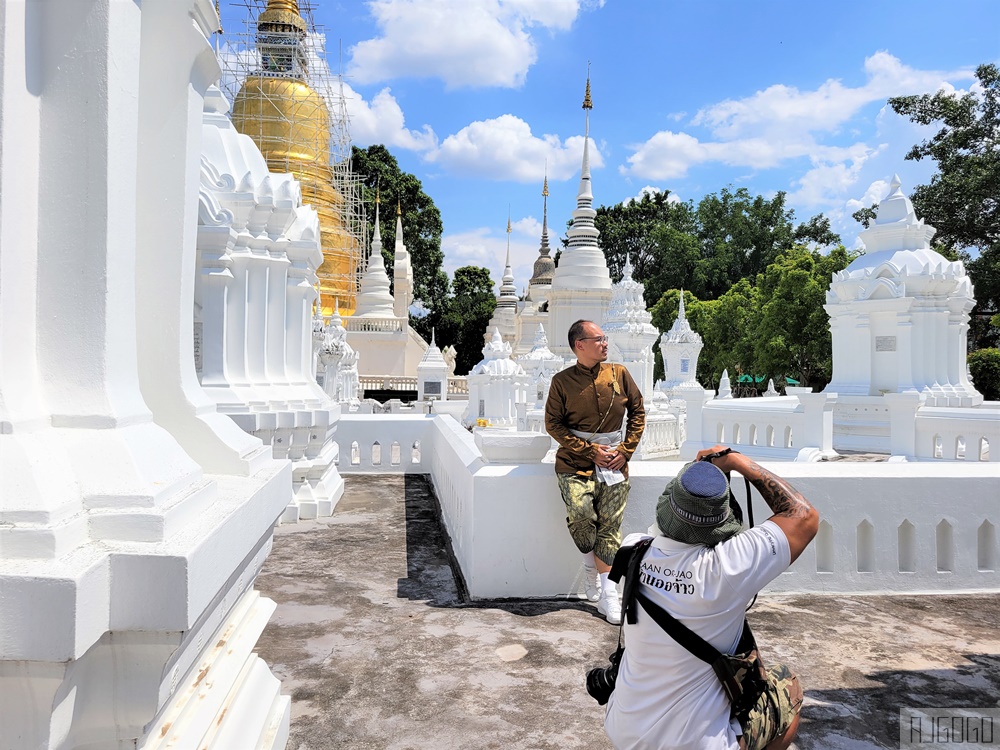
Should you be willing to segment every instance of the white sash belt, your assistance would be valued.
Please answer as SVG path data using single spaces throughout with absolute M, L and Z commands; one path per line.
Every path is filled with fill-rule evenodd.
M 570 429 L 570 431 L 577 437 L 599 445 L 617 446 L 623 441 L 623 434 L 621 430 L 613 432 L 595 433 Z M 595 464 L 595 475 L 598 481 L 612 486 L 626 480 L 623 472 L 602 467 Z

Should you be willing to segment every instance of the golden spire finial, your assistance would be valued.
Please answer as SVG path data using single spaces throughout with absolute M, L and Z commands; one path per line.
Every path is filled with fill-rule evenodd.
M 397 198 L 397 216 L 401 216 L 401 199 Z
M 582 108 L 586 110 L 591 110 L 593 107 L 591 96 L 590 81 L 590 63 L 588 60 L 588 70 L 586 86 L 585 97 L 583 103 Z
M 222 34 L 223 32 L 222 20 L 221 19 L 220 0 L 216 0 L 215 7 L 217 15 L 219 19 L 219 25 L 216 33 Z
M 509 206 L 508 215 L 508 219 L 506 231 L 508 235 L 512 232 L 511 217 L 510 212 L 510 208 Z
M 269 0 L 265 11 L 281 11 L 290 12 L 300 16 L 300 13 L 297 0 Z
M 542 196 L 544 197 L 548 197 L 549 193 L 547 181 L 547 164 L 546 162 L 545 175 L 543 183 L 543 187 Z
M 377 183 L 376 192 L 376 205 L 380 205 L 380 185 L 381 184 Z

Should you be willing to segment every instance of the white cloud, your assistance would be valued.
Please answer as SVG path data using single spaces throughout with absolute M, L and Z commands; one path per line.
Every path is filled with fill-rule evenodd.
M 497 294 L 504 269 L 508 239 L 504 225 L 496 229 L 481 227 L 469 231 L 443 235 L 441 247 L 444 254 L 443 268 L 452 276 L 457 268 L 468 265 L 477 265 L 489 269 Z M 512 222 L 510 241 L 511 264 L 518 295 L 526 288 L 533 272 L 533 263 L 537 259 L 541 226 L 532 216 Z M 537 235 L 532 231 L 537 227 Z
M 398 101 L 393 97 L 389 88 L 384 88 L 373 97 L 370 103 L 345 84 L 344 90 L 347 107 L 351 122 L 350 126 L 352 139 L 357 145 L 383 144 L 391 148 L 396 147 L 419 152 L 431 151 L 437 147 L 438 139 L 431 127 L 425 124 L 421 130 L 413 130 L 405 128 L 405 118 Z
M 869 207 L 885 198 L 889 191 L 890 180 L 886 179 L 878 179 L 871 182 L 860 199 L 848 199 L 845 206 L 848 211 L 852 213 L 860 209 Z
M 838 206 L 843 203 L 843 196 L 855 185 L 865 164 L 885 150 L 886 145 L 882 144 L 875 148 L 869 148 L 865 144 L 859 143 L 848 149 L 849 155 L 845 158 L 835 158 L 831 160 L 820 158 L 814 160 L 815 166 L 792 183 L 798 187 L 788 195 L 789 203 L 810 207 L 827 207 Z
M 712 140 L 702 140 L 686 132 L 660 131 L 643 143 L 633 146 L 634 152 L 620 169 L 622 173 L 648 179 L 661 180 L 682 177 L 695 165 L 712 162 L 755 169 L 775 168 L 792 159 L 807 157 L 834 177 L 852 174 L 859 149 L 874 148 L 861 143 L 841 149 L 841 156 L 820 143 L 822 139 L 837 133 L 867 105 L 893 96 L 954 89 L 949 81 L 971 79 L 972 70 L 943 71 L 920 71 L 907 66 L 887 52 L 880 51 L 865 60 L 866 83 L 857 87 L 846 86 L 839 80 L 829 79 L 814 90 L 803 91 L 786 85 L 776 84 L 743 99 L 723 101 L 700 110 L 692 120 L 692 125 L 704 126 L 712 136 Z M 804 178 L 803 197 L 810 197 L 807 187 L 812 178 Z
M 506 114 L 497 118 L 474 122 L 444 139 L 437 150 L 427 155 L 426 160 L 440 164 L 455 173 L 522 182 L 541 182 L 547 165 L 549 179 L 568 180 L 578 171 L 582 162 L 584 136 L 572 136 L 562 140 L 556 135 L 534 136 L 527 122 L 511 114 Z M 590 163 L 592 168 L 601 168 L 604 163 L 600 150 L 591 138 L 590 147 Z
M 351 49 L 350 75 L 361 84 L 373 83 L 399 77 L 440 78 L 449 89 L 488 86 L 515 88 L 522 85 L 529 69 L 537 59 L 537 45 L 531 31 L 536 27 L 554 32 L 569 30 L 580 9 L 580 0 L 389 0 L 373 0 L 368 4 L 380 31 L 380 37 L 360 42 Z

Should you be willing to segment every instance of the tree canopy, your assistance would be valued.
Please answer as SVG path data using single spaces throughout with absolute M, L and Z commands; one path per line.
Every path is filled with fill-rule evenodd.
M 464 375 L 481 360 L 487 326 L 496 306 L 493 284 L 488 269 L 477 266 L 466 266 L 456 269 L 452 284 L 454 294 L 445 301 L 439 320 L 436 338 L 439 345 L 453 344 L 457 349 L 456 374 Z
M 995 345 L 1000 335 L 1000 68 L 993 64 L 983 64 L 976 69 L 977 85 L 961 97 L 941 90 L 934 94 L 889 98 L 889 104 L 895 112 L 921 125 L 940 124 L 940 129 L 930 138 L 914 146 L 905 157 L 909 160 L 933 159 L 938 170 L 929 183 L 915 188 L 910 196 L 917 214 L 937 229 L 936 241 L 953 250 L 977 249 L 979 256 L 967 262 L 967 268 L 974 283 L 977 303 L 969 339 L 973 346 Z
M 402 171 L 395 157 L 382 145 L 372 145 L 366 149 L 352 148 L 352 170 L 362 178 L 365 204 L 370 227 L 374 224 L 377 190 L 381 201 L 381 234 L 388 275 L 392 278 L 395 240 L 395 220 L 397 205 L 402 211 L 404 242 L 410 254 L 414 277 L 414 297 L 430 313 L 423 317 L 411 317 L 411 324 L 429 341 L 431 327 L 439 318 L 449 290 L 448 278 L 442 267 L 444 257 L 441 248 L 442 222 L 440 212 L 432 200 L 423 190 L 420 180 L 413 175 Z

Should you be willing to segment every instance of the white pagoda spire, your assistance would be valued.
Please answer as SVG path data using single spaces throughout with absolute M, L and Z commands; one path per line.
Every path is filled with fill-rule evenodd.
M 397 202 L 393 273 L 393 288 L 394 310 L 396 317 L 408 317 L 409 308 L 413 301 L 413 289 L 414 285 L 412 268 L 410 256 L 403 240 L 403 234 L 401 208 L 401 202 Z
M 549 193 L 546 174 L 543 184 L 543 222 L 539 252 L 539 256 L 534 263 L 533 274 L 529 282 L 528 297 L 539 304 L 545 299 L 536 299 L 532 288 L 538 286 L 550 288 L 555 270 L 555 264 L 550 255 L 549 237 L 547 223 L 547 200 Z
M 507 234 L 507 245 L 505 265 L 500 292 L 497 303 L 497 307 L 511 307 L 516 308 L 518 300 L 511 266 L 510 255 L 510 235 L 512 230 L 511 223 L 510 214 L 509 212 L 506 232 Z
M 354 318 L 395 318 L 394 301 L 390 291 L 390 284 L 382 254 L 382 244 L 379 219 L 379 198 L 377 192 L 376 201 L 376 213 L 374 231 L 367 268 L 361 280 L 355 315 Z
M 573 211 L 571 225 L 567 232 L 568 246 L 563 252 L 553 277 L 549 300 L 550 329 L 554 353 L 565 356 L 572 355 L 565 339 L 570 326 L 575 320 L 584 319 L 603 324 L 610 303 L 612 282 L 604 255 L 598 244 L 599 231 L 595 227 L 589 151 L 589 113 L 593 106 L 588 73 L 583 109 L 586 113 L 585 136 L 580 184 L 577 199 L 577 208 Z
M 652 398 L 654 357 L 651 346 L 656 342 L 658 331 L 651 323 L 652 316 L 646 309 L 644 297 L 644 285 L 632 278 L 633 269 L 630 258 L 626 256 L 623 279 L 613 286 L 611 299 L 603 328 L 616 352 L 618 360 L 625 365 L 647 400 Z

